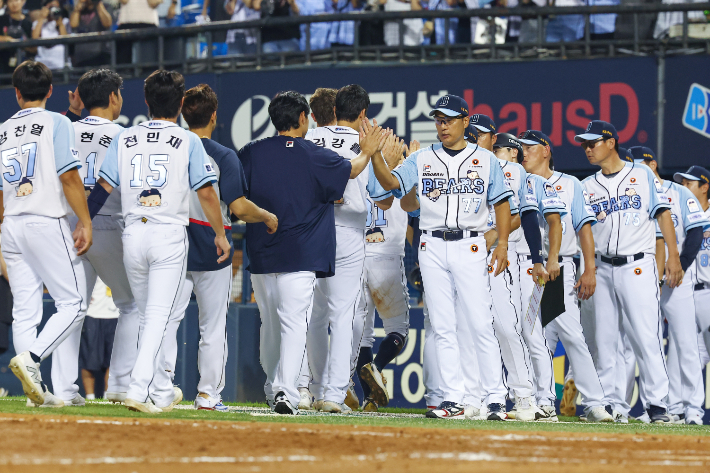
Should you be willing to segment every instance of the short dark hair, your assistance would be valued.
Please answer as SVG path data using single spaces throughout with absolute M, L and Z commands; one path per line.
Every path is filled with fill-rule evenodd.
M 370 103 L 369 96 L 366 90 L 357 84 L 353 84 L 341 88 L 337 93 L 335 101 L 335 112 L 337 120 L 355 121 L 362 110 L 368 110 Z
M 179 115 L 183 98 L 185 93 L 185 84 L 184 77 L 176 71 L 156 70 L 145 79 L 144 86 L 144 90 L 145 98 L 149 108 L 149 113 L 151 117 L 164 118 L 172 118 Z
M 614 148 L 617 153 L 619 152 L 619 140 L 614 138 L 607 138 L 610 139 L 614 139 L 615 141 L 615 143 Z
M 317 123 L 320 124 L 332 123 L 335 119 L 334 109 L 336 96 L 338 91 L 336 89 L 326 88 L 318 88 L 310 98 L 309 103 L 311 109 Z
M 19 65 L 13 73 L 12 80 L 13 86 L 19 90 L 20 94 L 25 101 L 31 102 L 45 99 L 50 90 L 52 83 L 52 73 L 50 69 L 42 63 L 30 60 L 26 60 Z
M 115 72 L 108 69 L 96 69 L 87 72 L 80 77 L 78 84 L 78 89 L 79 95 L 86 109 L 89 110 L 96 108 L 105 108 L 109 106 L 112 92 L 118 97 L 119 90 L 123 85 L 123 80 L 120 75 Z
M 200 84 L 186 91 L 182 111 L 183 117 L 190 128 L 203 128 L 208 125 L 213 114 L 217 110 L 218 104 L 217 95 L 209 85 L 205 84 Z
M 299 128 L 299 120 L 301 113 L 308 114 L 310 110 L 308 104 L 305 99 L 300 93 L 293 91 L 288 91 L 284 92 L 280 92 L 274 97 L 269 105 L 268 112 L 272 122 L 278 132 L 283 132 Z

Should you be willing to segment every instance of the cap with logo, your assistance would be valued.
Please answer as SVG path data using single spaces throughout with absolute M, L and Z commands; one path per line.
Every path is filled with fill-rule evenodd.
M 519 153 L 519 156 L 522 156 L 523 151 L 520 143 L 516 137 L 511 134 L 507 133 L 498 133 L 496 142 L 493 144 L 493 148 L 501 148 L 505 147 L 518 149 Z
M 438 100 L 434 109 L 430 112 L 429 116 L 434 116 L 435 112 L 439 112 L 449 117 L 468 116 L 468 105 L 464 99 L 458 96 L 452 95 L 445 95 Z
M 478 133 L 475 127 L 471 124 L 469 124 L 465 131 L 465 139 L 471 142 L 472 143 L 477 143 L 478 139 Z
M 594 120 L 589 123 L 585 133 L 574 136 L 576 142 L 593 141 L 602 138 L 613 138 L 619 140 L 617 132 L 614 126 L 610 123 L 599 120 Z
M 518 141 L 522 144 L 531 145 L 535 145 L 539 144 L 541 145 L 550 147 L 550 151 L 552 151 L 552 145 L 551 141 L 548 136 L 540 131 L 536 130 L 528 130 L 519 134 Z
M 618 154 L 620 158 L 620 159 L 633 163 L 634 161 L 633 157 L 629 152 L 629 150 L 625 148 L 619 147 Z
M 481 114 L 475 114 L 470 117 L 470 123 L 477 128 L 476 129 L 485 133 L 496 133 L 496 125 L 492 119 L 489 116 Z
M 628 149 L 628 153 L 632 156 L 634 162 L 639 163 L 645 161 L 656 161 L 655 153 L 650 148 L 642 146 L 635 146 Z
M 675 173 L 673 177 L 675 182 L 682 183 L 683 178 L 690 180 L 699 181 L 699 185 L 710 184 L 710 173 L 707 169 L 696 165 L 689 168 L 689 170 L 685 173 Z

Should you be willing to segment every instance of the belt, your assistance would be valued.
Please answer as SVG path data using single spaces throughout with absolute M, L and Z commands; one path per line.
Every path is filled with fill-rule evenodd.
M 694 290 L 697 291 L 703 290 L 706 289 L 710 289 L 710 284 L 704 283 L 699 283 L 694 286 Z
M 645 258 L 645 253 L 641 252 L 631 256 L 626 256 L 608 257 L 601 255 L 599 255 L 600 260 L 605 263 L 609 264 L 616 267 L 625 265 L 625 264 Z
M 532 260 L 532 256 L 530 255 L 519 255 L 522 256 L 527 260 Z M 562 263 L 564 261 L 563 256 L 558 256 L 558 263 Z
M 440 231 L 433 231 L 421 230 L 422 234 L 430 235 L 434 237 L 439 238 L 445 241 L 455 241 L 460 240 L 465 238 L 476 237 L 479 235 L 479 232 L 473 231 L 464 230 L 460 230 L 452 231 L 454 230 Z

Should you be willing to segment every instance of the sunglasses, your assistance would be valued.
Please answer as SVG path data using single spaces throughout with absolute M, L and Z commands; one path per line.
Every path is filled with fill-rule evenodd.
M 435 117 L 435 122 L 438 126 L 442 126 L 445 125 L 449 126 L 455 122 L 455 121 L 463 118 L 463 116 L 459 116 L 457 117 Z
M 585 150 L 590 149 L 594 149 L 597 145 L 599 143 L 604 142 L 610 138 L 605 137 L 592 141 L 586 141 L 581 143 L 581 147 Z

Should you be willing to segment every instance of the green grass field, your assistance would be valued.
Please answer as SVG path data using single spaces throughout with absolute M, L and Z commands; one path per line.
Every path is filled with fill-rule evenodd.
M 188 409 L 176 409 L 167 413 L 152 415 L 130 411 L 122 405 L 114 405 L 88 401 L 86 407 L 66 407 L 59 409 L 50 409 L 28 408 L 24 396 L 0 399 L 0 414 L 5 413 L 46 416 L 66 415 L 75 416 L 127 418 L 151 418 L 230 422 L 275 422 L 309 424 L 350 425 L 400 427 L 469 429 L 492 430 L 564 432 L 684 435 L 710 435 L 710 426 L 664 425 L 651 425 L 633 421 L 629 425 L 615 424 L 591 424 L 580 421 L 575 417 L 559 417 L 559 423 L 532 422 L 499 422 L 468 420 L 449 421 L 424 418 L 424 410 L 412 409 L 382 409 L 381 412 L 387 414 L 411 414 L 407 417 L 400 417 L 362 413 L 355 413 L 348 415 L 337 415 L 317 413 L 295 416 L 276 416 L 258 412 L 249 412 L 249 408 L 266 408 L 266 404 L 225 403 L 233 409 L 228 412 L 218 412 Z M 182 402 L 182 406 L 190 406 L 191 402 Z M 422 416 L 410 416 L 418 413 Z

